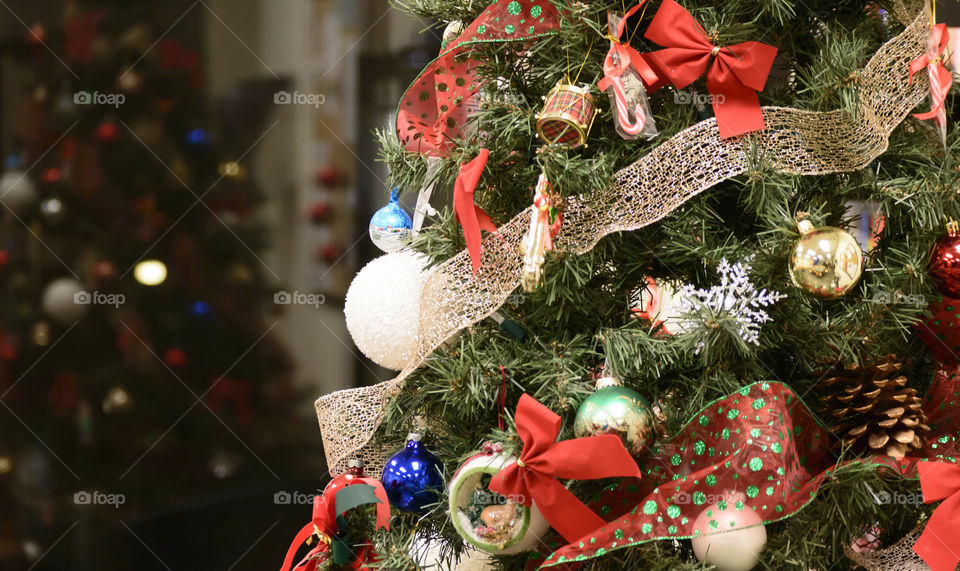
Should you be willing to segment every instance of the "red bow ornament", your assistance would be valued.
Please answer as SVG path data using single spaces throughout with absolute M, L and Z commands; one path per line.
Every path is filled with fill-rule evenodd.
M 474 274 L 478 271 L 481 261 L 481 230 L 496 232 L 497 228 L 490 217 L 486 212 L 474 204 L 474 192 L 488 159 L 489 153 L 488 149 L 481 149 L 479 155 L 469 162 L 462 165 L 455 183 L 453 194 L 453 206 L 454 212 L 462 227 L 468 251 L 470 255 Z
M 912 81 L 913 75 L 926 68 L 929 76 L 931 95 L 931 110 L 927 112 L 913 115 L 920 120 L 933 119 L 940 130 L 942 142 L 946 145 L 946 119 L 944 103 L 946 96 L 952 86 L 952 76 L 949 70 L 945 67 L 942 57 L 949 43 L 949 33 L 945 24 L 941 23 L 931 27 L 927 52 L 911 61 L 909 68 L 909 80 Z
M 595 479 L 615 477 L 641 477 L 641 472 L 618 437 L 610 434 L 556 442 L 561 424 L 561 418 L 529 395 L 523 394 L 519 402 L 516 413 L 516 423 L 518 434 L 524 445 L 519 460 L 509 465 L 493 477 L 488 489 L 504 496 L 515 498 L 518 503 L 528 507 L 534 502 L 545 518 L 567 541 L 572 542 L 603 526 L 606 522 L 572 494 L 558 479 Z
M 956 539 L 957 530 L 960 529 L 960 466 L 941 462 L 924 462 L 916 464 L 925 504 L 943 500 L 940 506 L 936 508 L 929 520 L 923 533 L 912 548 L 927 564 L 934 571 L 954 571 L 960 561 L 960 544 Z
M 706 84 L 717 121 L 721 138 L 726 139 L 765 128 L 757 92 L 763 90 L 778 49 L 760 42 L 750 41 L 727 46 L 716 46 L 699 23 L 682 7 L 673 0 L 664 0 L 645 34 L 646 38 L 666 48 L 642 55 L 662 80 L 648 87 L 653 90 L 661 86 L 664 78 L 678 89 L 684 88 L 706 72 Z

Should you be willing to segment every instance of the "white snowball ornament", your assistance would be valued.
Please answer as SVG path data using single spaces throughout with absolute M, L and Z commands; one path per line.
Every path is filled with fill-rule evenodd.
M 48 284 L 42 295 L 41 308 L 48 316 L 61 325 L 73 323 L 83 317 L 87 312 L 91 302 L 89 293 L 85 291 L 83 284 L 72 278 L 65 277 L 56 279 Z
M 347 292 L 344 308 L 347 328 L 358 348 L 369 358 L 378 364 L 389 369 L 401 370 L 414 361 L 417 349 L 421 295 L 428 273 L 424 271 L 428 259 L 420 254 L 410 251 L 403 251 L 384 255 L 371 261 L 356 275 Z
M 37 198 L 37 190 L 33 181 L 28 177 L 24 171 L 17 169 L 9 169 L 0 176 L 0 202 L 18 216 L 24 214 L 35 202 Z
M 548 531 L 549 525 L 533 501 L 530 507 L 525 507 L 514 498 L 505 498 L 489 490 L 487 486 L 494 475 L 516 461 L 515 457 L 502 454 L 480 454 L 470 458 L 458 468 L 449 485 L 449 512 L 454 527 L 464 540 L 477 549 L 496 555 L 507 555 L 529 551 L 535 548 L 544 534 Z
M 767 541 L 767 534 L 761 518 L 754 510 L 742 503 L 743 494 L 733 494 L 726 502 L 711 505 L 698 516 L 694 523 L 694 533 L 701 534 L 691 539 L 693 549 L 698 561 L 716 566 L 717 571 L 748 571 L 756 565 Z

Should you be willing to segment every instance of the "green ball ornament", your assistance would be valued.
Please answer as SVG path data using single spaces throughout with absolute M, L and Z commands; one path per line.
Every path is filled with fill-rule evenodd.
M 629 453 L 637 458 L 648 450 L 655 437 L 654 414 L 649 404 L 639 392 L 622 386 L 620 381 L 612 377 L 603 377 L 597 381 L 597 390 L 582 403 L 576 416 L 574 428 L 575 434 L 578 438 L 606 434 L 615 434 L 619 436 Z

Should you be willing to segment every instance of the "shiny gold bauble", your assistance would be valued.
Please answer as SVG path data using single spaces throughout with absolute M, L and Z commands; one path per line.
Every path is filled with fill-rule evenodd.
M 796 244 L 791 255 L 789 270 L 794 285 L 817 297 L 825 299 L 836 299 L 848 293 L 858 282 L 864 269 L 864 257 L 860 245 L 852 235 L 842 229 L 834 227 L 825 227 L 815 228 L 807 221 L 803 219 L 798 226 L 803 235 Z

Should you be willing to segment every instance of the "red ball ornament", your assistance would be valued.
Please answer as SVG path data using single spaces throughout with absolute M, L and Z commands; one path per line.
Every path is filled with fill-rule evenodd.
M 96 279 L 100 282 L 111 280 L 117 276 L 117 266 L 112 262 L 108 260 L 103 260 L 96 263 L 93 267 L 92 273 Z
M 186 352 L 182 349 L 178 347 L 173 347 L 166 350 L 164 354 L 164 360 L 166 364 L 172 368 L 183 368 L 188 362 L 188 358 Z
M 50 184 L 55 183 L 60 180 L 62 174 L 60 168 L 52 167 L 45 170 L 41 173 L 41 180 L 43 183 Z
M 327 484 L 322 493 L 325 498 L 335 498 L 336 493 L 340 490 L 352 484 L 361 483 L 361 479 L 366 477 L 363 470 L 363 460 L 353 459 L 348 461 L 348 467 L 346 472 L 335 477 Z
M 318 201 L 311 205 L 309 211 L 310 218 L 314 224 L 318 224 L 326 222 L 330 215 L 330 208 L 326 202 Z
M 103 122 L 97 128 L 96 135 L 98 140 L 105 143 L 117 141 L 119 133 L 117 126 L 111 122 Z
M 333 166 L 328 166 L 317 169 L 316 173 L 316 185 L 327 188 L 332 188 L 338 186 L 343 178 L 339 170 Z
M 941 293 L 951 298 L 960 298 L 960 225 L 955 221 L 951 220 L 946 227 L 947 233 L 937 241 L 933 248 L 928 266 L 928 271 L 935 280 Z
M 25 38 L 27 43 L 32 46 L 39 46 L 43 45 L 46 39 L 46 30 L 42 23 L 34 23 L 29 29 Z
M 0 250 L 0 269 L 4 268 L 8 264 L 10 260 L 10 255 L 8 251 L 4 250 Z

